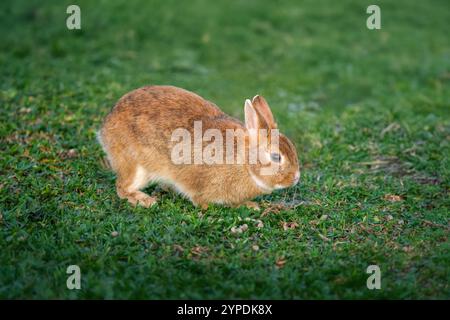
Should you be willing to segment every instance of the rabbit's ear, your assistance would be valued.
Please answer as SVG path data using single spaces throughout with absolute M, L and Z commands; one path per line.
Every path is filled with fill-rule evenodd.
M 268 127 L 266 122 L 264 118 L 254 107 L 252 103 L 249 99 L 246 99 L 245 104 L 245 125 L 248 130 L 252 130 L 252 129 L 256 130 L 266 128 Z
M 256 95 L 252 100 L 252 104 L 254 107 L 264 118 L 269 127 L 269 128 L 273 129 L 277 128 L 277 126 L 270 108 L 266 100 L 262 96 L 258 95 Z

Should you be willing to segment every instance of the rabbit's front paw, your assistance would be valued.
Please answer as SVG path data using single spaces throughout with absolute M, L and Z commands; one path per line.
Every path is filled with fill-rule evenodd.
M 144 193 L 139 191 L 140 192 L 134 192 L 126 196 L 127 200 L 133 205 L 137 205 L 137 204 L 146 208 L 150 207 L 157 203 L 157 198 L 152 196 L 150 196 Z
M 247 201 L 242 204 L 242 206 L 244 206 L 248 209 L 257 210 L 255 211 L 260 211 L 261 209 L 258 203 L 253 201 Z

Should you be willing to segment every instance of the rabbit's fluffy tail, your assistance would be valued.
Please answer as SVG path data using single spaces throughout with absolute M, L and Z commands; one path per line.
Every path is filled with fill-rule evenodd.
M 100 164 L 103 169 L 112 170 L 112 166 L 111 166 L 110 162 L 106 156 L 101 158 L 100 157 L 99 163 L 100 161 Z
M 105 157 L 100 158 L 99 163 L 100 161 L 100 164 L 103 169 L 112 170 L 112 167 L 110 162 L 107 156 L 103 156 Z M 100 144 L 105 152 L 106 152 L 105 146 L 102 139 L 101 133 L 100 129 L 97 133 L 97 139 Z

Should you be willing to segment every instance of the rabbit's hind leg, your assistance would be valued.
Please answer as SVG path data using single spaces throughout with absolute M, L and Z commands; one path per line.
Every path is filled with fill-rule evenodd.
M 126 198 L 130 203 L 134 205 L 138 204 L 145 207 L 149 207 L 157 203 L 157 198 L 148 195 L 140 190 L 146 186 L 149 183 L 150 179 L 148 172 L 141 166 L 136 164 L 129 164 L 129 163 L 124 166 L 121 166 L 119 170 L 117 170 L 117 178 L 116 185 L 117 193 L 120 198 Z

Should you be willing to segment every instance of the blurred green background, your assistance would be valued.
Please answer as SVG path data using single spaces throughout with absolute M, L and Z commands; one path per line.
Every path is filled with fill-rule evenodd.
M 418 1 L 170 1 L 1 1 L 0 6 L 0 59 L 1 71 L 0 94 L 0 298 L 272 298 L 276 299 L 397 298 L 449 298 L 449 233 L 450 51 L 449 35 L 450 7 L 448 0 Z M 304 202 L 299 206 L 266 215 L 245 209 L 214 207 L 203 213 L 177 195 L 161 193 L 162 202 L 152 209 L 133 208 L 115 195 L 113 174 L 100 166 L 102 152 L 94 137 L 104 116 L 124 93 L 148 84 L 171 84 L 191 90 L 218 104 L 227 113 L 243 119 L 243 100 L 262 93 L 271 105 L 281 130 L 296 143 L 303 171 L 300 185 L 259 199 L 264 206 L 282 201 Z M 82 290 L 68 290 L 66 268 L 73 263 L 82 267 Z M 371 4 L 380 5 L 382 30 L 366 29 L 366 7 Z M 66 29 L 66 7 L 74 3 L 81 7 L 81 30 Z M 366 269 L 371 263 L 381 266 L 382 290 L 368 290 Z M 241 234 L 230 233 L 231 227 L 248 223 L 249 229 Z M 261 219 L 265 227 L 257 228 L 255 221 Z M 159 192 L 153 186 L 147 192 Z

